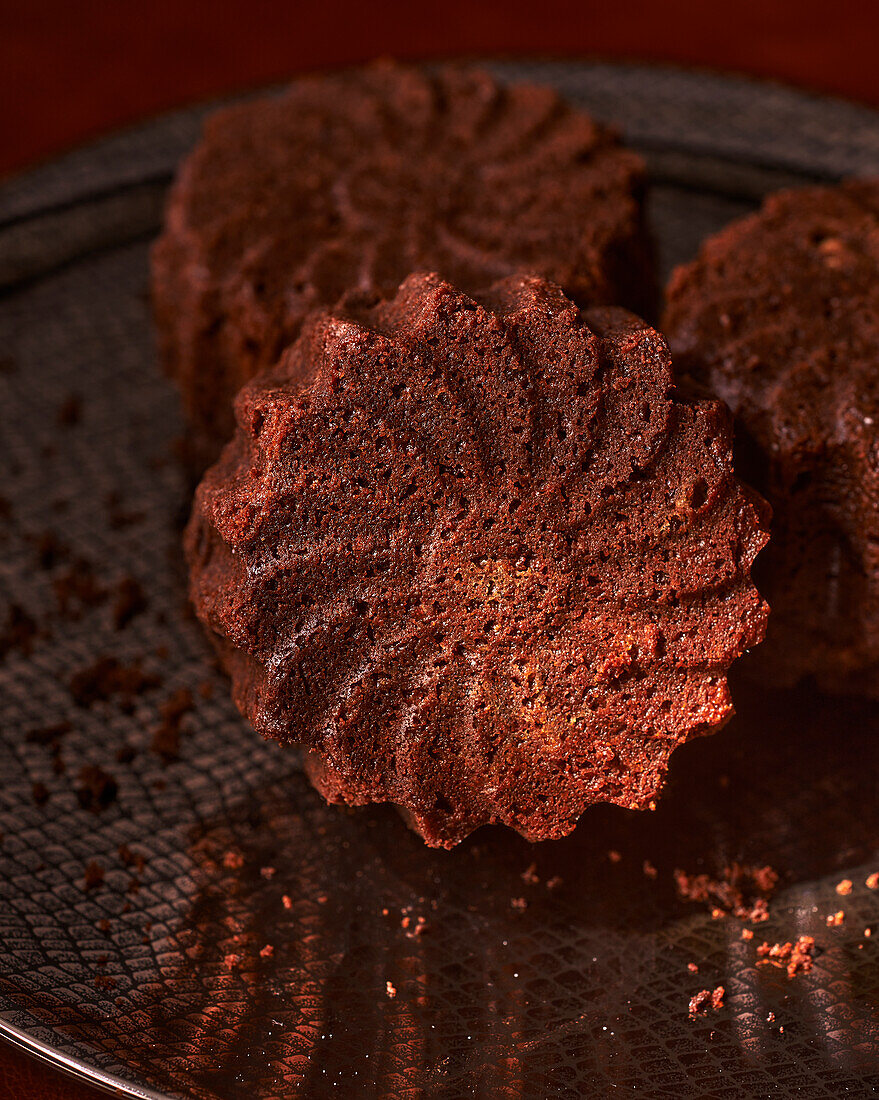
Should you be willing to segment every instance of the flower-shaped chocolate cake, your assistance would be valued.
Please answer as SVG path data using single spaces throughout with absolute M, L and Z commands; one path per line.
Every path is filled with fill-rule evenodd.
M 621 147 L 615 133 L 564 102 L 552 89 L 528 85 L 502 86 L 485 72 L 462 66 L 443 66 L 433 73 L 387 62 L 345 72 L 299 79 L 283 95 L 249 101 L 217 113 L 208 121 L 201 141 L 182 169 L 169 201 L 165 230 L 153 253 L 153 287 L 156 315 L 166 365 L 180 386 L 189 425 L 188 448 L 195 464 L 212 461 L 231 434 L 234 393 L 259 369 L 275 362 L 312 308 L 333 305 L 344 292 L 357 288 L 389 296 L 411 271 L 435 270 L 470 292 L 486 287 L 501 277 L 525 270 L 552 278 L 582 305 L 619 304 L 641 311 L 652 297 L 653 281 L 641 201 L 645 171 L 640 157 Z
M 675 400 L 669 352 L 661 335 L 622 309 L 579 310 L 556 286 L 536 277 L 511 277 L 474 300 L 434 275 L 413 275 L 392 299 L 314 314 L 276 367 L 247 385 L 236 400 L 237 433 L 199 488 L 186 540 L 193 601 L 231 673 L 237 705 L 261 734 L 308 748 L 312 779 L 328 799 L 356 804 L 393 801 L 429 844 L 451 846 L 484 822 L 504 822 L 532 840 L 564 835 L 592 802 L 650 807 L 675 746 L 720 726 L 732 713 L 725 675 L 731 662 L 762 637 L 767 611 L 748 574 L 764 539 L 762 502 L 733 478 L 729 415 L 718 403 Z
M 761 580 L 773 610 L 766 642 L 749 662 L 755 676 L 785 685 L 811 674 L 826 689 L 879 695 L 879 180 L 856 180 L 837 186 L 782 192 L 770 197 L 759 212 L 734 223 L 705 243 L 697 260 L 677 271 L 670 284 L 666 326 L 679 368 L 728 403 L 736 418 L 736 439 L 742 469 L 773 506 L 772 540 L 760 564 Z

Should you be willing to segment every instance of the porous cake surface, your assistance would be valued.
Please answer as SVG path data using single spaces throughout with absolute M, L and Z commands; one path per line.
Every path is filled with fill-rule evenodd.
M 811 674 L 827 689 L 879 693 L 879 180 L 858 180 L 838 186 L 782 192 L 769 197 L 760 212 L 732 224 L 705 243 L 695 262 L 678 270 L 671 279 L 664 325 L 679 369 L 728 403 L 735 416 L 739 471 L 767 497 L 774 511 L 771 543 L 758 564 L 758 580 L 773 609 L 766 642 L 747 663 L 768 682 L 787 684 Z
M 210 117 L 199 145 L 183 165 L 168 204 L 165 229 L 153 252 L 153 295 L 163 357 L 180 387 L 189 424 L 188 452 L 196 467 L 214 459 L 232 432 L 232 398 L 257 369 L 273 364 L 312 308 L 331 305 L 352 288 L 389 296 L 412 271 L 435 269 L 468 292 L 481 288 L 520 270 L 551 277 L 581 304 L 615 304 L 643 312 L 652 298 L 650 251 L 642 215 L 643 163 L 621 145 L 615 133 L 569 105 L 549 88 L 521 84 L 504 87 L 484 72 L 463 66 L 441 67 L 432 73 L 387 61 L 347 72 L 298 79 L 285 94 L 233 106 Z
M 643 809 L 656 799 L 671 751 L 688 738 L 717 728 L 733 713 L 725 675 L 732 661 L 762 637 L 767 611 L 748 574 L 764 538 L 762 502 L 732 476 L 730 416 L 718 402 L 688 403 L 675 399 L 669 351 L 661 335 L 622 309 L 580 310 L 555 286 L 535 277 L 511 277 L 474 299 L 432 274 L 406 279 L 393 300 L 316 313 L 276 367 L 247 385 L 236 400 L 237 434 L 199 487 L 186 540 L 194 604 L 231 673 L 237 705 L 262 734 L 308 747 L 312 779 L 329 799 L 351 803 L 393 801 L 430 844 L 452 845 L 484 822 L 503 822 L 533 839 L 561 836 L 596 801 Z

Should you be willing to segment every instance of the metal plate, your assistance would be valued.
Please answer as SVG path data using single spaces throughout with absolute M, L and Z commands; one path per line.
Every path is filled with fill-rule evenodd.
M 864 703 L 738 687 L 739 717 L 721 733 L 678 752 L 660 809 L 652 816 L 598 806 L 566 841 L 532 846 L 501 830 L 483 830 L 453 852 L 429 852 L 389 808 L 352 812 L 326 807 L 303 779 L 296 754 L 262 742 L 238 718 L 186 606 L 178 539 L 187 491 L 173 456 L 179 424 L 175 395 L 157 369 L 146 300 L 147 254 L 172 166 L 193 141 L 203 112 L 186 112 L 74 154 L 0 188 L 0 504 L 0 639 L 5 653 L 0 670 L 0 1028 L 107 1087 L 135 1096 L 577 1097 L 628 1092 L 652 1097 L 863 1096 L 879 1087 L 879 894 L 864 883 L 879 866 L 879 708 Z M 778 186 L 879 170 L 879 115 L 861 108 L 744 80 L 635 66 L 511 63 L 493 66 L 503 75 L 551 82 L 605 120 L 617 122 L 648 157 L 655 182 L 651 205 L 664 270 L 693 254 L 701 238 Z M 768 920 L 745 941 L 740 921 L 676 897 L 673 870 L 717 872 L 734 860 L 775 867 L 782 876 Z M 814 967 L 796 976 L 757 963 L 756 945 L 809 933 L 817 939 Z M 689 996 L 722 983 L 723 1009 L 691 1020 Z M 88 764 L 111 772 L 118 794 L 79 795 Z M 94 697 L 134 664 L 142 675 L 130 697 Z M 173 701 L 184 687 L 179 746 L 175 755 Z M 70 680 L 104 657 L 103 676 Z M 132 600 L 131 578 L 142 586 L 146 607 Z M 825 917 L 843 909 L 843 924 L 828 928 Z M 848 897 L 834 891 L 843 877 L 854 883 Z

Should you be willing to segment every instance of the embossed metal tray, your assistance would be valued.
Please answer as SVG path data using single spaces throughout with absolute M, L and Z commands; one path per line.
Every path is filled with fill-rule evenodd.
M 0 1033 L 124 1096 L 578 1097 L 626 1094 L 678 1098 L 866 1096 L 879 1086 L 879 893 L 864 883 L 879 866 L 879 710 L 875 705 L 737 686 L 738 717 L 721 733 L 680 750 L 656 815 L 596 807 L 566 841 L 532 846 L 503 830 L 483 830 L 453 852 L 429 852 L 389 808 L 352 812 L 326 807 L 303 779 L 296 754 L 262 742 L 237 716 L 186 605 L 178 539 L 187 490 L 173 453 L 180 426 L 174 392 L 157 369 L 146 299 L 147 253 L 173 166 L 194 141 L 203 111 L 188 111 L 82 150 L 0 187 L 0 652 Z M 545 80 L 621 128 L 649 160 L 654 182 L 650 208 L 664 270 L 693 254 L 703 236 L 750 208 L 772 188 L 879 170 L 879 114 L 862 108 L 743 80 L 632 65 L 509 63 L 493 66 L 504 76 Z M 733 862 L 774 866 L 781 876 L 768 919 L 743 940 L 742 922 L 676 896 L 673 870 L 716 874 Z M 796 974 L 758 962 L 756 946 L 805 934 L 817 940 L 812 970 Z M 725 1006 L 691 1019 L 689 997 L 721 984 Z

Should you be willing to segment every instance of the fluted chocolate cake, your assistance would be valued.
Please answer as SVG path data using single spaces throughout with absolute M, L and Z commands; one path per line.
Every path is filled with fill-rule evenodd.
M 766 641 L 749 661 L 753 672 L 770 683 L 789 684 L 811 674 L 824 688 L 879 694 L 879 180 L 860 180 L 838 186 L 783 192 L 769 197 L 760 212 L 734 223 L 704 244 L 697 261 L 676 271 L 669 286 L 665 326 L 678 366 L 727 402 L 735 414 L 739 469 L 768 499 L 774 510 L 771 542 L 758 567 L 758 580 L 773 609 Z
M 752 561 L 765 540 L 762 502 L 732 476 L 730 416 L 720 403 L 677 400 L 668 349 L 661 335 L 621 309 L 580 310 L 559 288 L 537 277 L 511 277 L 473 298 L 432 274 L 408 277 L 392 301 L 357 301 L 313 315 L 275 368 L 254 380 L 237 396 L 235 437 L 200 484 L 186 538 L 193 603 L 230 671 L 236 703 L 258 732 L 308 749 L 312 779 L 328 799 L 354 804 L 393 801 L 430 845 L 451 846 L 483 823 L 503 822 L 533 840 L 564 835 L 592 802 L 645 809 L 657 796 L 671 751 L 691 737 L 717 729 L 733 713 L 725 676 L 730 663 L 762 637 L 767 610 L 748 576 Z
M 284 95 L 259 99 L 222 110 L 209 119 L 199 145 L 184 164 L 169 201 L 164 232 L 153 250 L 153 295 L 163 357 L 182 394 L 188 424 L 187 453 L 197 469 L 213 459 L 231 434 L 233 394 L 259 369 L 272 364 L 296 335 L 309 309 L 330 305 L 351 288 L 389 296 L 412 270 L 436 270 L 470 292 L 520 270 L 545 275 L 560 283 L 579 304 L 621 304 L 642 313 L 653 296 L 650 251 L 642 217 L 643 163 L 621 145 L 615 133 L 564 102 L 552 89 L 528 85 L 501 86 L 488 73 L 461 66 L 441 67 L 433 73 L 387 62 L 343 73 L 298 79 Z

